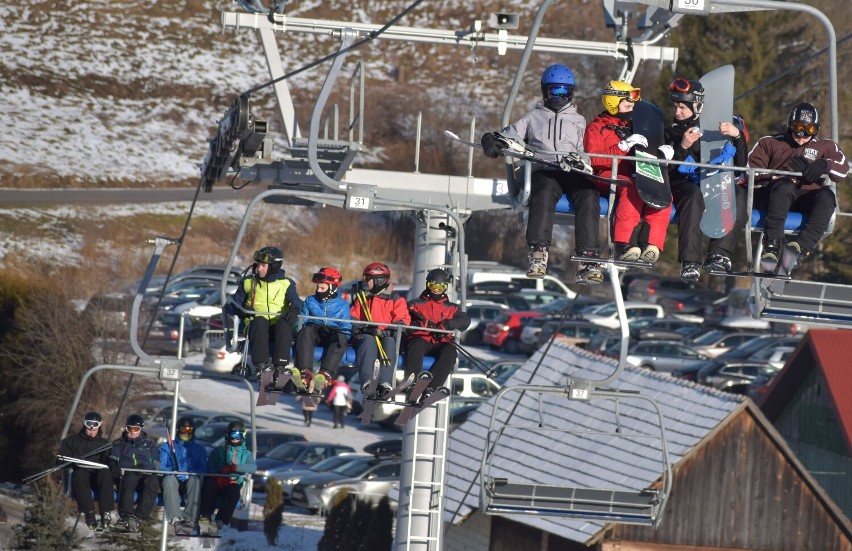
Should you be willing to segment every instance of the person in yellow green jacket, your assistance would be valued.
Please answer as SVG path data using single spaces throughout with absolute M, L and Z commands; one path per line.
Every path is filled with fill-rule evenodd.
M 229 314 L 235 314 L 248 322 L 248 337 L 251 348 L 252 363 L 258 376 L 263 371 L 283 371 L 290 361 L 294 329 L 303 301 L 298 295 L 295 282 L 291 279 L 286 277 L 283 268 L 283 254 L 277 247 L 267 246 L 256 251 L 253 257 L 255 262 L 247 271 L 234 295 L 233 303 L 242 305 L 245 311 L 241 311 L 232 304 L 228 305 Z M 270 358 L 270 340 L 272 344 L 272 352 Z

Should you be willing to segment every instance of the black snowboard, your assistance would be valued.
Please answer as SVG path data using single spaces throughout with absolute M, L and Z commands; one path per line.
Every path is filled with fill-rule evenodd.
M 664 144 L 664 116 L 659 107 L 645 100 L 641 100 L 635 104 L 632 117 L 633 133 L 645 136 L 648 142 L 648 147 L 636 146 L 634 150 L 636 157 L 660 158 L 658 147 Z M 671 203 L 671 191 L 669 185 L 667 169 L 656 163 L 644 163 L 637 160 L 635 179 L 638 194 L 644 203 L 653 208 L 660 209 L 668 207 Z

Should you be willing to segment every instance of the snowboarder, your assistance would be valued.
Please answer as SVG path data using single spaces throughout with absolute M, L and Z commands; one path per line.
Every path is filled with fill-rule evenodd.
M 144 422 L 139 414 L 131 414 L 127 419 L 125 428 L 120 439 L 113 445 L 109 459 L 109 465 L 114 477 L 120 479 L 118 498 L 118 511 L 120 518 L 114 527 L 121 531 L 135 532 L 139 530 L 141 523 L 147 521 L 149 517 L 160 489 L 160 483 L 157 474 L 131 471 L 121 472 L 123 468 L 157 470 L 156 443 L 147 437 L 147 433 L 143 432 Z M 134 507 L 134 493 L 139 491 L 139 497 Z
M 246 483 L 245 474 L 254 474 L 257 468 L 255 458 L 245 445 L 245 425 L 240 421 L 233 421 L 228 426 L 224 445 L 214 448 L 210 453 L 208 460 L 208 472 L 212 473 L 233 475 L 226 477 L 205 477 L 202 485 L 200 509 L 200 517 L 198 523 L 200 536 L 217 536 L 222 527 L 229 523 L 240 498 L 242 485 Z
M 552 241 L 553 225 L 556 204 L 564 193 L 575 205 L 575 246 L 577 255 L 594 259 L 599 257 L 599 238 L 600 194 L 608 191 L 608 185 L 587 179 L 581 172 L 559 170 L 541 163 L 533 163 L 529 209 L 529 217 L 526 232 L 529 268 L 526 276 L 533 278 L 543 278 L 546 274 L 549 250 Z M 565 154 L 583 151 L 583 137 L 586 121 L 571 101 L 576 80 L 572 69 L 557 63 L 545 69 L 540 80 L 543 101 L 517 121 L 499 132 L 487 132 L 480 138 L 485 156 L 496 158 L 502 154 L 508 137 L 533 148 L 558 151 Z M 604 277 L 595 263 L 591 261 L 580 265 L 577 279 L 582 283 L 601 283 Z M 536 153 L 535 158 L 559 164 L 561 160 L 559 156 Z
M 706 255 L 703 254 L 703 237 L 699 226 L 704 212 L 704 201 L 699 184 L 699 177 L 695 168 L 684 165 L 672 165 L 669 169 L 669 181 L 678 218 L 678 260 L 681 264 L 681 279 L 685 282 L 696 282 L 700 276 L 701 259 L 704 255 L 704 270 L 730 272 L 732 267 L 731 257 L 735 248 L 738 231 L 747 222 L 746 203 L 746 189 L 741 185 L 735 186 L 737 213 L 734 229 L 722 238 L 711 239 Z M 699 81 L 677 77 L 669 84 L 669 97 L 673 104 L 674 122 L 666 131 L 666 143 L 673 148 L 672 160 L 694 162 L 711 162 L 701 159 L 699 119 L 705 99 L 705 90 Z M 744 125 L 739 127 L 731 122 L 721 122 L 720 132 L 729 138 L 733 166 L 745 166 L 747 161 L 747 139 Z
M 84 514 L 86 524 L 91 530 L 108 529 L 113 520 L 114 500 L 114 487 L 112 475 L 108 469 L 91 468 L 75 463 L 72 465 L 71 488 L 72 496 L 77 505 L 78 510 Z M 83 426 L 78 433 L 67 436 L 60 444 L 59 455 L 106 464 L 109 456 L 110 442 L 101 436 L 102 416 L 96 412 L 87 412 L 84 417 Z M 98 491 L 101 522 L 99 526 L 95 513 L 92 490 Z
M 786 275 L 799 267 L 802 261 L 811 253 L 825 233 L 836 205 L 835 192 L 822 181 L 823 176 L 836 183 L 842 182 L 848 173 L 848 160 L 837 143 L 830 139 L 817 137 L 820 127 L 819 114 L 815 106 L 809 103 L 800 103 L 793 108 L 789 114 L 785 133 L 760 138 L 749 154 L 748 160 L 751 167 L 800 172 L 800 177 L 765 175 L 756 177 L 756 185 L 766 185 L 758 193 L 755 202 L 768 209 L 765 221 L 764 246 L 761 262 L 764 272 L 775 272 L 783 255 Z M 784 222 L 791 207 L 808 215 L 804 229 L 791 241 L 784 246 Z
M 284 371 L 290 360 L 290 349 L 293 339 L 293 328 L 297 321 L 302 302 L 296 291 L 296 284 L 292 279 L 286 278 L 283 268 L 283 255 L 279 248 L 268 246 L 260 249 L 254 253 L 254 264 L 249 268 L 250 274 L 241 281 L 233 298 L 234 303 L 243 305 L 245 309 L 260 313 L 247 315 L 230 304 L 226 307 L 228 316 L 235 314 L 249 321 L 248 331 L 252 360 L 258 380 L 262 371 Z M 269 342 L 271 338 L 273 344 L 272 359 L 270 360 Z
M 364 398 L 374 395 L 379 398 L 391 391 L 397 362 L 395 333 L 386 329 L 388 325 L 358 325 L 355 332 L 354 343 L 356 354 L 356 364 L 359 371 Z M 410 325 L 411 320 L 406 299 L 393 290 L 390 267 L 380 262 L 373 262 L 363 269 L 363 280 L 352 289 L 353 300 L 350 311 L 353 320 L 372 321 L 377 323 Z M 381 353 L 386 360 L 381 362 L 375 389 L 370 389 L 363 386 L 372 380 L 374 366 Z
M 410 303 L 409 308 L 411 315 L 411 325 L 429 329 L 457 330 L 462 331 L 468 328 L 471 322 L 469 315 L 456 304 L 449 301 L 446 292 L 449 287 L 450 278 L 447 272 L 442 269 L 436 268 L 427 273 L 426 280 L 426 287 L 419 297 Z M 421 395 L 419 400 L 424 400 L 439 387 L 444 386 L 456 362 L 458 354 L 452 333 L 440 333 L 421 330 L 411 332 L 406 339 L 406 350 L 405 377 L 418 374 L 423 368 L 423 360 L 426 355 L 434 357 L 435 361 L 430 370 L 432 379 Z
M 194 530 L 198 513 L 201 480 L 199 476 L 165 474 L 162 478 L 162 488 L 165 511 L 165 519 L 169 519 L 176 535 L 190 535 Z M 196 441 L 194 434 L 195 423 L 191 417 L 181 417 L 177 423 L 177 439 L 162 443 L 159 448 L 160 470 L 189 472 L 202 474 L 207 472 L 207 454 L 205 448 Z M 182 494 L 185 501 L 185 508 L 181 512 L 180 503 Z
M 340 363 L 345 353 L 351 332 L 351 323 L 344 321 L 337 321 L 318 319 L 305 319 L 303 326 L 296 336 L 296 365 L 306 386 L 313 380 L 315 392 L 321 392 L 335 377 Z M 312 276 L 312 282 L 316 284 L 316 292 L 305 300 L 301 308 L 301 315 L 308 316 L 334 318 L 341 320 L 351 319 L 349 306 L 345 300 L 339 298 L 338 294 L 341 277 L 339 271 L 331 267 L 324 267 Z M 314 349 L 317 345 L 322 346 L 324 351 L 319 370 L 315 375 L 312 370 L 314 362 Z
M 618 164 L 618 178 L 628 184 L 618 186 L 612 233 L 616 259 L 624 261 L 639 261 L 654 264 L 663 248 L 672 205 L 661 209 L 655 209 L 644 204 L 636 188 L 634 177 L 635 165 L 633 161 L 620 160 Z M 595 153 L 614 155 L 630 155 L 635 145 L 648 146 L 647 137 L 634 133 L 631 120 L 635 103 L 640 100 L 640 90 L 625 82 L 612 80 L 602 93 L 602 100 L 605 110 L 595 117 L 586 129 L 584 140 L 585 151 L 593 156 L 591 163 L 596 174 L 612 178 L 612 159 L 594 156 Z M 648 238 L 644 250 L 632 243 L 635 229 L 641 219 L 649 229 Z M 659 184 L 665 186 L 664 181 Z

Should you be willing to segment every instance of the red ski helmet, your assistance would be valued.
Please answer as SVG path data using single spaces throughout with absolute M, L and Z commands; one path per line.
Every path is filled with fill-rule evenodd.
M 366 266 L 363 272 L 363 277 L 364 281 L 373 280 L 374 282 L 372 292 L 376 294 L 388 286 L 390 282 L 391 272 L 389 268 L 385 263 L 375 262 Z
M 312 283 L 327 283 L 329 286 L 329 290 L 325 292 L 316 294 L 323 300 L 336 296 L 338 291 L 341 280 L 341 274 L 335 268 L 329 267 L 324 267 L 314 274 L 312 278 Z

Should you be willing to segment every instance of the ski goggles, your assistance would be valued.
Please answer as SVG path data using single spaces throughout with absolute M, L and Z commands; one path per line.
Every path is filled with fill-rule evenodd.
M 547 89 L 548 91 L 548 97 L 566 97 L 570 96 L 574 86 L 566 85 L 556 84 L 554 85 L 549 85 Z
M 431 293 L 436 294 L 444 293 L 448 288 L 448 283 L 431 282 L 427 282 L 426 285 L 427 288 Z
M 628 91 L 616 90 L 609 88 L 604 91 L 604 95 L 614 96 L 623 98 L 632 103 L 638 102 L 641 98 L 641 89 L 637 88 L 634 88 Z
M 233 431 L 228 434 L 229 439 L 232 440 L 242 440 L 243 438 L 243 433 L 239 431 Z
M 253 257 L 255 262 L 269 264 L 281 259 L 277 258 L 272 254 L 266 252 L 256 251 Z
M 676 78 L 669 84 L 669 90 L 674 91 L 686 93 L 691 91 L 692 86 L 689 80 L 682 78 Z
M 179 434 L 186 434 L 188 435 L 193 433 L 194 431 L 194 427 L 184 426 L 185 427 L 180 427 L 178 430 Z
M 128 433 L 132 433 L 134 434 L 139 433 L 142 431 L 142 427 L 137 425 L 129 425 L 125 427 L 125 429 Z
M 312 277 L 312 282 L 317 283 L 325 283 L 334 284 L 338 283 L 337 279 L 322 273 L 315 273 Z
M 819 125 L 812 123 L 802 122 L 796 121 L 791 124 L 790 128 L 793 133 L 802 136 L 812 136 L 816 135 L 819 129 Z
M 87 420 L 83 422 L 85 423 L 84 424 L 87 429 L 98 429 L 102 425 L 102 421 L 91 420 Z

